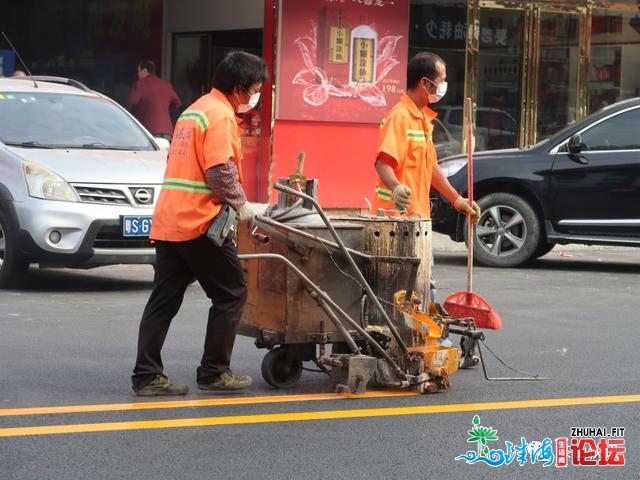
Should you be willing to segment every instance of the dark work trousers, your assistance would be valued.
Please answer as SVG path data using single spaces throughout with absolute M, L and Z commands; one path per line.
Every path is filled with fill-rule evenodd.
M 190 241 L 178 242 L 156 241 L 156 253 L 155 273 L 152 292 L 144 310 L 139 328 L 137 360 L 132 377 L 133 388 L 138 389 L 150 382 L 156 375 L 163 373 L 161 351 L 172 320 L 180 309 L 187 286 L 196 278 L 212 302 L 209 312 L 202 359 L 197 371 L 197 383 L 208 383 L 215 380 L 224 372 L 228 372 L 238 324 L 247 298 L 247 288 L 234 243 L 228 240 L 220 247 L 215 246 L 204 235 Z

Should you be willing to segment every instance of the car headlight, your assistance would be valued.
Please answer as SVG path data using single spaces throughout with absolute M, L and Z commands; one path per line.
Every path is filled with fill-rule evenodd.
M 48 200 L 67 201 L 79 201 L 79 198 L 74 190 L 63 178 L 51 171 L 35 163 L 29 162 L 23 164 L 29 196 Z
M 464 158 L 448 160 L 443 161 L 440 165 L 446 176 L 449 177 L 453 176 L 467 164 L 467 160 L 466 157 Z

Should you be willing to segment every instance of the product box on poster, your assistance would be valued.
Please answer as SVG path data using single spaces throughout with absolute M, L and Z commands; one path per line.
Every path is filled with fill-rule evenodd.
M 365 0 L 358 2 L 339 0 L 280 0 L 278 43 L 278 65 L 276 119 L 281 120 L 374 123 L 378 124 L 389 107 L 396 103 L 405 90 L 408 43 L 409 0 Z

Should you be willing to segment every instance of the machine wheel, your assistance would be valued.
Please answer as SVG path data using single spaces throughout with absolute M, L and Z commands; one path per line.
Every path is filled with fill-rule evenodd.
M 4 212 L 0 211 L 0 288 L 8 288 L 20 286 L 25 277 L 29 265 L 19 254 L 17 250 L 17 244 L 16 233 L 6 216 Z
M 302 361 L 296 358 L 290 359 L 287 358 L 287 347 L 277 347 L 267 353 L 263 359 L 261 367 L 261 372 L 264 379 L 268 384 L 276 388 L 288 388 L 297 384 L 302 374 Z

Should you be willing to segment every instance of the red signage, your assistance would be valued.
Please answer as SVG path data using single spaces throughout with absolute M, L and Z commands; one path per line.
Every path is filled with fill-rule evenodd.
M 280 8 L 278 44 L 279 50 L 279 66 L 276 119 L 283 120 L 378 123 L 390 106 L 394 104 L 405 90 L 408 41 L 409 0 L 281 0 Z

